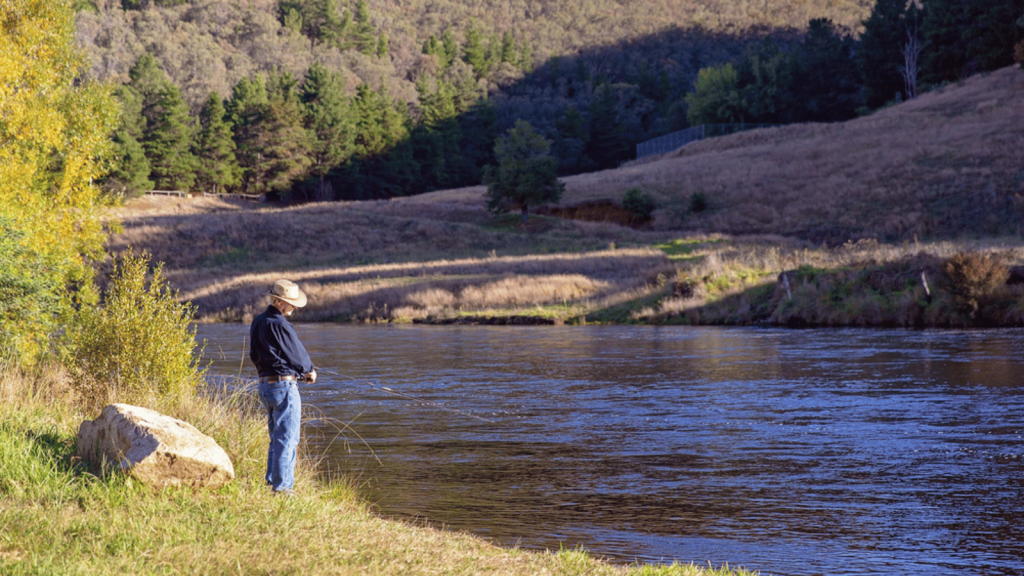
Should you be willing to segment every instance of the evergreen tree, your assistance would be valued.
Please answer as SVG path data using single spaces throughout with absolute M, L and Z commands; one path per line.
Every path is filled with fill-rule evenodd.
M 559 138 L 554 145 L 555 156 L 560 159 L 559 173 L 568 175 L 591 171 L 596 169 L 597 165 L 587 154 L 590 138 L 589 123 L 579 111 L 575 105 L 570 105 L 562 117 L 556 122 Z
M 344 81 L 341 76 L 330 71 L 320 63 L 314 63 L 309 69 L 301 89 L 301 98 L 304 109 L 304 124 L 310 139 L 310 157 L 312 161 L 309 173 L 317 179 L 318 199 L 329 195 L 327 175 L 349 160 L 355 151 L 356 123 L 353 115 L 351 102 L 345 92 Z
M 864 31 L 860 38 L 857 58 L 861 79 L 865 89 L 865 103 L 868 107 L 876 108 L 893 99 L 898 92 L 905 99 L 903 79 L 900 68 L 903 64 L 903 48 L 907 41 L 908 31 L 917 34 L 919 12 L 913 3 L 908 4 L 905 0 L 878 0 L 869 17 L 864 23 Z
M 442 63 L 442 68 L 446 68 L 452 64 L 459 55 L 459 47 L 452 29 L 448 28 L 442 33 L 441 44 L 443 49 L 444 59 Z
M 353 176 L 352 184 L 354 189 L 346 196 L 356 198 L 378 198 L 405 194 L 418 172 L 413 151 L 409 142 L 409 117 L 405 104 L 394 102 L 384 85 L 378 93 L 365 83 L 358 87 L 354 105 L 356 121 L 356 154 L 358 161 L 358 173 Z
M 358 51 L 366 55 L 373 55 L 377 50 L 378 46 L 378 42 L 375 29 L 370 22 L 368 8 L 366 0 L 357 0 L 355 8 L 353 32 L 351 34 L 351 40 Z
M 601 169 L 616 167 L 623 159 L 629 155 L 629 148 L 620 114 L 620 107 L 615 89 L 606 84 L 602 84 L 595 91 L 590 108 L 590 119 L 589 140 L 586 147 L 586 153 L 597 165 Z
M 226 105 L 227 118 L 233 129 L 233 138 L 236 145 L 235 155 L 242 172 L 241 185 L 246 194 L 259 194 L 263 193 L 262 141 L 263 120 L 269 106 L 265 77 L 257 74 L 253 79 L 243 78 L 234 86 L 232 97 Z
M 417 83 L 422 117 L 420 124 L 413 133 L 415 157 L 422 169 L 425 188 L 430 189 L 451 187 L 458 181 L 461 161 L 460 143 L 462 136 L 461 126 L 458 122 L 454 87 L 445 81 L 426 76 L 422 76 Z
M 785 112 L 792 104 L 791 93 L 792 81 L 790 75 L 789 57 L 770 36 L 757 46 L 750 47 L 737 69 L 740 100 L 744 109 L 743 120 L 760 123 L 778 123 Z
M 1013 46 L 1022 39 L 1022 29 L 1016 25 L 1016 20 L 1024 9 L 1024 0 L 928 0 L 922 24 L 922 36 L 926 48 L 922 55 L 921 80 L 931 83 L 956 80 L 977 72 L 993 70 L 1011 64 L 1013 60 Z
M 502 38 L 500 52 L 500 62 L 507 63 L 515 65 L 518 64 L 518 54 L 514 37 L 510 31 L 504 31 Z
M 520 119 L 504 136 L 500 137 L 495 145 L 495 155 L 499 165 L 485 168 L 483 182 L 488 185 L 487 208 L 494 213 L 506 212 L 513 204 L 520 208 L 522 224 L 527 224 L 529 206 L 559 201 L 565 185 L 559 181 L 556 174 L 559 161 L 550 155 L 550 142 L 535 131 L 527 121 Z
M 483 36 L 475 26 L 475 23 L 471 21 L 465 33 L 465 42 L 463 48 L 463 59 L 472 67 L 478 78 L 485 78 L 489 72 L 492 62 L 489 57 L 488 51 L 483 42 Z
M 222 101 L 217 93 L 211 93 L 200 113 L 200 130 L 196 144 L 197 170 L 196 174 L 197 184 L 202 188 L 212 193 L 223 192 L 225 187 L 237 186 L 240 182 L 242 170 L 237 161 L 235 154 L 236 146 L 232 138 L 233 132 L 231 127 L 225 120 L 226 112 Z
M 831 21 L 824 19 L 810 20 L 808 32 L 804 40 L 797 48 L 791 60 L 792 80 L 792 103 L 782 121 L 797 122 L 811 121 L 818 122 L 842 121 L 855 117 L 857 109 L 860 105 L 860 80 L 853 57 L 854 41 L 848 32 L 837 27 Z
M 196 163 L 191 151 L 193 131 L 187 107 L 176 85 L 169 81 L 159 68 L 154 57 L 147 52 L 136 63 L 129 72 L 131 86 L 141 97 L 142 116 L 145 120 L 145 127 L 140 142 L 151 165 L 150 175 L 156 186 L 162 189 L 188 189 L 194 184 Z
M 458 185 L 463 186 L 476 184 L 480 182 L 484 166 L 495 163 L 494 150 L 494 144 L 498 134 L 498 115 L 495 106 L 489 100 L 476 100 L 468 109 L 460 113 L 459 118 L 462 128 L 462 139 L 459 145 L 464 161 L 465 171 Z
M 376 56 L 379 58 L 386 58 L 389 53 L 389 36 L 385 33 L 382 32 L 378 40 L 376 51 Z
M 303 125 L 303 113 L 297 90 L 297 84 L 289 73 L 270 77 L 267 83 L 267 105 L 261 120 L 260 141 L 260 168 L 263 174 L 265 190 L 276 192 L 285 197 L 289 195 L 295 183 L 304 177 L 307 169 L 312 163 L 310 151 L 310 138 Z
M 124 85 L 117 88 L 114 93 L 121 103 L 121 113 L 118 127 L 111 138 L 114 146 L 112 168 L 104 180 L 104 188 L 120 196 L 136 196 L 153 188 L 154 184 L 149 178 L 151 167 L 139 139 L 143 136 L 145 119 L 142 115 L 142 105 L 141 96 L 129 86 Z

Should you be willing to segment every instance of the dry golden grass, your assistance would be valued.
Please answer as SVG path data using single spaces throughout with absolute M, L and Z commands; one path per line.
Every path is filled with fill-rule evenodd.
M 312 298 L 303 320 L 410 320 L 461 315 L 530 313 L 567 319 L 628 304 L 633 318 L 648 317 L 640 309 L 657 310 L 658 293 L 681 277 L 715 277 L 697 298 L 684 304 L 667 299 L 662 306 L 694 307 L 773 281 L 777 273 L 802 266 L 839 267 L 862 261 L 890 262 L 923 250 L 944 258 L 968 248 L 1016 249 L 1024 205 L 1024 72 L 1009 67 L 925 94 L 919 98 L 843 124 L 807 124 L 752 131 L 692 144 L 673 153 L 616 169 L 566 178 L 567 190 L 560 204 L 565 208 L 605 199 L 620 201 L 626 190 L 638 186 L 648 190 L 661 204 L 651 225 L 638 230 L 613 224 L 534 217 L 529 232 L 515 226 L 516 217 L 494 218 L 485 211 L 482 186 L 379 201 L 273 206 L 237 200 L 144 198 L 116 211 L 125 229 L 111 238 L 110 249 L 117 254 L 130 246 L 151 251 L 155 261 L 164 261 L 166 278 L 197 306 L 200 321 L 246 320 L 266 305 L 260 294 L 279 276 L 300 282 Z M 702 243 L 686 260 L 673 260 L 651 247 L 684 237 Z M 700 191 L 709 201 L 709 210 L 690 214 L 690 195 Z M 1008 254 L 1011 266 L 1020 255 Z
M 838 243 L 862 237 L 897 240 L 919 237 L 954 237 L 964 234 L 1019 233 L 1024 191 L 1024 73 L 1016 65 L 928 93 L 919 98 L 846 123 L 796 125 L 752 131 L 695 143 L 660 157 L 612 170 L 568 178 L 564 204 L 603 198 L 619 199 L 630 186 L 643 186 L 661 201 L 663 208 L 655 214 L 655 226 L 660 229 L 684 229 L 735 234 L 765 233 L 795 235 L 812 240 Z M 711 209 L 699 214 L 687 214 L 687 199 L 695 192 L 705 193 Z

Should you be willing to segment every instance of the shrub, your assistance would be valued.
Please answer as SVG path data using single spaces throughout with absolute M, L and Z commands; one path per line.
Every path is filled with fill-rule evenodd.
M 1024 70 L 1024 39 L 1015 46 L 1015 60 L 1018 64 L 1021 69 Z M 1024 18 L 1021 19 L 1024 20 Z
M 0 327 L 0 344 L 6 356 L 18 359 L 22 364 L 31 365 L 44 352 L 54 325 L 54 311 L 58 303 L 59 280 L 52 266 L 48 266 L 41 255 L 25 247 L 26 234 L 15 226 L 11 219 L 0 215 Z
M 1009 271 L 1002 259 L 992 255 L 973 252 L 965 253 L 961 252 L 951 257 L 944 264 L 943 269 L 949 280 L 949 289 L 960 312 L 967 314 L 969 318 L 973 318 L 980 308 L 994 297 L 997 290 L 1004 286 L 1009 275 Z
M 77 390 L 90 405 L 97 406 L 111 400 L 128 401 L 154 395 L 165 398 L 184 398 L 193 395 L 202 382 L 203 370 L 198 365 L 199 354 L 195 354 L 195 329 L 192 324 L 195 308 L 189 303 L 179 303 L 176 299 L 177 293 L 168 288 L 162 275 L 162 264 L 155 266 L 147 283 L 150 258 L 147 254 L 136 256 L 130 250 L 116 266 L 100 307 L 82 308 L 68 334 L 68 360 Z
M 623 197 L 622 204 L 623 208 L 631 213 L 636 222 L 645 222 L 649 221 L 656 206 L 654 199 L 646 192 L 640 188 L 635 187 L 628 190 Z
M 692 213 L 699 213 L 708 209 L 708 201 L 706 195 L 702 192 L 695 192 L 690 197 L 690 209 Z

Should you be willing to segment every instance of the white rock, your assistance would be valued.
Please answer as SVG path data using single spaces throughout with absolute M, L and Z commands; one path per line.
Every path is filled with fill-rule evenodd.
M 112 463 L 117 463 L 145 484 L 158 488 L 173 486 L 183 486 L 216 488 L 225 485 L 234 478 L 233 464 L 225 451 L 211 438 L 203 434 L 190 424 L 149 409 L 123 404 L 112 404 L 105 407 L 96 420 L 82 422 L 78 434 L 77 455 L 85 460 Z

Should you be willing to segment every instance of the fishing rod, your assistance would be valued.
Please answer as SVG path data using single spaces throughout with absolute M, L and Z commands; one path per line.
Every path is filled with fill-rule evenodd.
M 457 413 L 461 415 L 477 419 L 487 423 L 496 424 L 496 421 L 473 414 L 435 402 L 399 391 L 394 390 L 388 387 L 379 385 L 376 381 L 367 381 L 372 390 L 377 390 L 413 401 L 434 406 L 446 410 Z M 323 373 L 345 378 L 345 376 L 335 371 L 324 369 L 317 369 L 317 373 Z

